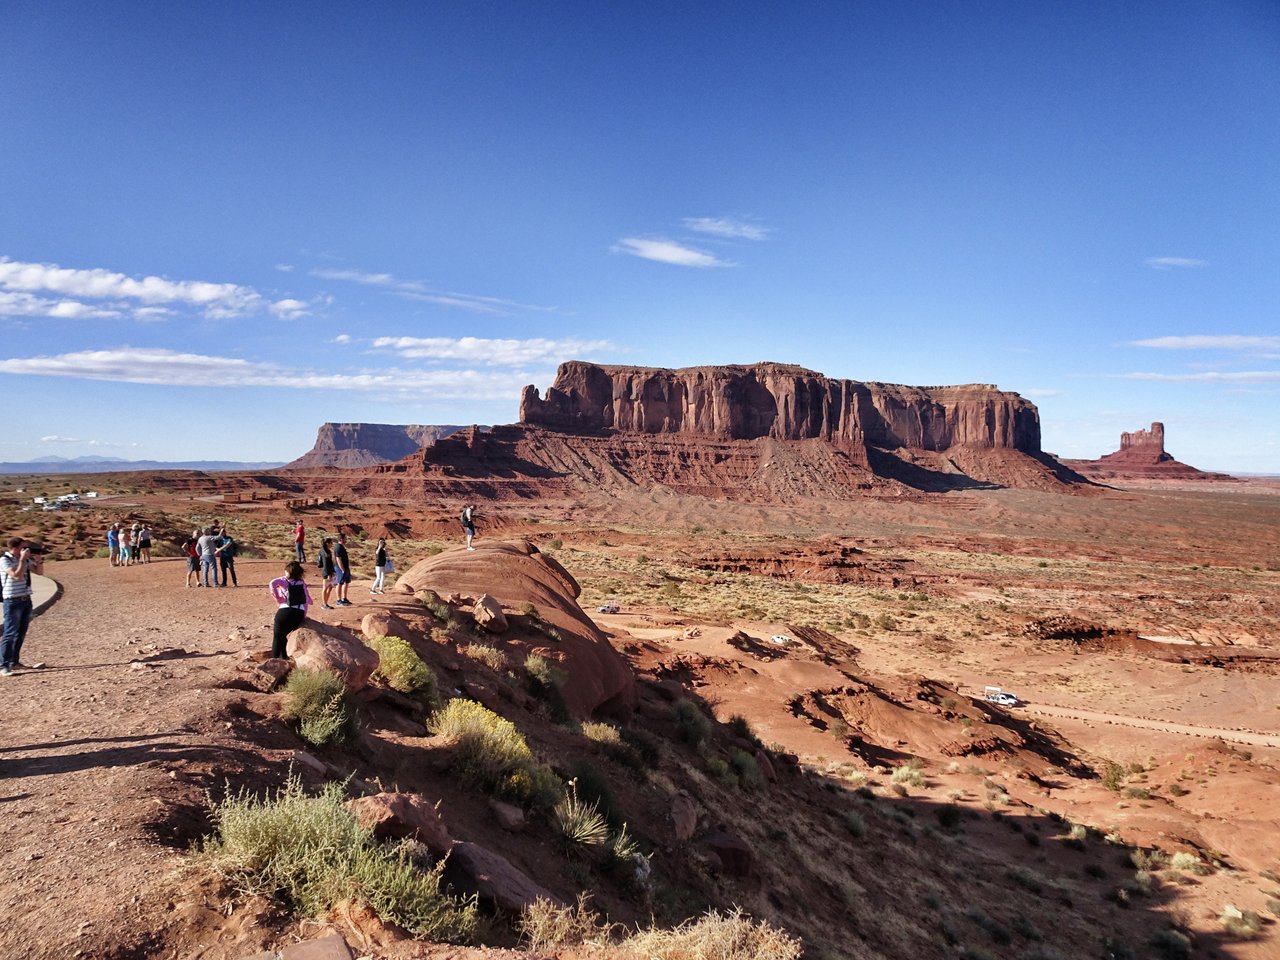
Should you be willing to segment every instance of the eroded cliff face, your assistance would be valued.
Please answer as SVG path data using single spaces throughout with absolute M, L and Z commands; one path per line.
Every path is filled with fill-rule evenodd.
M 870 446 L 940 451 L 956 447 L 1004 448 L 1039 454 L 1040 432 L 1037 408 L 1021 396 L 982 384 L 940 387 L 917 387 L 833 379 L 797 366 L 771 363 L 673 369 L 597 365 L 576 361 L 563 364 L 544 399 L 532 385 L 523 391 L 520 408 L 520 422 L 555 430 L 665 434 L 728 440 L 795 440 L 822 439 L 848 449 Z
M 401 459 L 458 431 L 462 427 L 451 425 L 409 425 L 354 423 L 324 423 L 319 429 L 314 447 L 301 457 L 285 465 L 284 469 L 327 468 L 331 467 L 346 468 L 366 467 Z

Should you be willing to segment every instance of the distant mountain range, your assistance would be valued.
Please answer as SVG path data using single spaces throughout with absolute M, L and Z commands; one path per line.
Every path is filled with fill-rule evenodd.
M 124 460 L 100 456 L 86 456 L 77 458 L 45 457 L 26 462 L 0 462 L 0 474 L 65 474 L 178 470 L 187 470 L 207 472 L 230 471 L 252 471 L 272 469 L 282 466 L 282 462 L 187 461 Z

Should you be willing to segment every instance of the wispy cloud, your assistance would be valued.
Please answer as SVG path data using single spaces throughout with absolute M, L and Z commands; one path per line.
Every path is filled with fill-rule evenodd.
M 557 340 L 538 338 L 520 340 L 515 339 L 380 337 L 372 340 L 371 345 L 375 349 L 392 351 L 407 359 L 429 360 L 438 362 L 457 361 L 495 366 L 509 366 L 550 361 L 555 362 L 616 349 L 608 340 L 583 340 L 571 338 Z
M 299 315 L 295 308 L 281 306 L 300 302 L 291 300 L 271 302 L 251 287 L 234 284 L 169 279 L 153 276 L 138 278 L 100 268 L 87 269 L 67 268 L 52 264 L 19 262 L 0 256 L 0 293 L 28 295 L 27 312 L 17 315 L 72 318 L 113 317 L 127 313 L 145 319 L 156 319 L 158 308 L 165 305 L 181 305 L 198 309 L 207 317 L 224 318 L 244 316 L 268 309 L 282 316 Z M 36 294 L 55 294 L 63 299 L 51 301 Z M 102 301 L 98 306 L 85 305 L 81 300 Z M 9 309 L 23 302 L 10 299 Z
M 283 299 L 272 303 L 269 309 L 271 313 L 284 320 L 294 320 L 308 315 L 308 308 L 305 302 L 295 299 Z
M 1152 257 L 1144 260 L 1145 265 L 1153 269 L 1162 270 L 1198 268 L 1202 268 L 1208 265 L 1208 261 L 1200 259 L 1180 257 L 1166 257 Z
M 629 237 L 620 239 L 612 248 L 613 252 L 621 253 L 653 261 L 688 267 L 702 268 L 725 267 L 736 266 L 731 262 L 720 259 L 709 253 L 666 239 L 650 239 Z
M 0 290 L 0 316 L 29 317 L 46 317 L 58 319 L 89 319 L 114 318 L 122 316 L 121 310 L 89 305 L 74 299 L 51 299 L 27 293 Z
M 1168 336 L 1130 341 L 1131 346 L 1171 350 L 1220 350 L 1252 352 L 1257 351 L 1280 351 L 1280 336 L 1226 335 L 1189 335 L 1187 336 Z
M 768 228 L 755 223 L 722 217 L 690 217 L 682 221 L 686 228 L 695 232 L 728 239 L 765 240 L 770 232 Z
M 1059 396 L 1059 391 L 1055 389 L 1041 388 L 1030 388 L 1019 391 L 1023 396 L 1030 398 L 1049 398 Z
M 277 364 L 151 348 L 125 347 L 110 350 L 82 351 L 49 356 L 0 360 L 0 374 L 43 376 L 167 386 L 244 388 L 248 387 L 365 392 L 390 399 L 411 400 L 434 399 L 509 400 L 527 383 L 550 379 L 549 373 L 532 374 L 519 370 L 505 371 L 386 369 L 334 374 L 291 368 Z
M 347 269 L 316 268 L 309 272 L 316 278 L 344 281 L 389 290 L 405 298 L 478 313 L 498 315 L 527 311 L 552 312 L 557 308 L 528 304 L 513 300 L 487 296 L 476 295 L 434 288 L 421 281 L 400 279 L 388 273 L 371 273 Z
M 1236 384 L 1261 383 L 1280 383 L 1280 371 L 1201 371 L 1185 373 L 1167 373 L 1139 372 L 1116 375 L 1122 379 L 1177 383 L 1188 382 Z

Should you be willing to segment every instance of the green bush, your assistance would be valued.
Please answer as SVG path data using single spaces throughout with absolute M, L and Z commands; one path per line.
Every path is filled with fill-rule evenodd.
M 466 656 L 471 659 L 484 664 L 499 673 L 505 673 L 510 667 L 510 662 L 505 652 L 493 645 L 482 643 L 471 643 L 462 648 L 461 652 Z
M 460 773 L 490 790 L 513 799 L 540 804 L 554 803 L 560 792 L 559 783 L 551 771 L 536 760 L 526 741 L 514 724 L 476 702 L 454 698 L 428 718 L 427 727 L 434 734 L 458 739 L 454 761 Z
M 860 839 L 866 835 L 866 826 L 864 818 L 856 811 L 850 810 L 845 813 L 843 818 L 845 827 L 854 838 Z
M 393 690 L 408 694 L 419 694 L 424 703 L 430 707 L 438 706 L 438 684 L 435 674 L 418 655 L 407 641 L 398 637 L 372 637 L 367 644 L 379 654 L 379 665 L 377 672 Z
M 913 758 L 895 769 L 891 777 L 892 783 L 920 787 L 925 783 L 920 771 L 922 764 L 917 758 Z
M 564 699 L 561 687 L 564 680 L 564 673 L 546 658 L 537 654 L 529 654 L 524 665 L 531 693 L 545 704 L 552 720 L 557 723 L 568 723 L 573 719 Z
M 1126 774 L 1125 768 L 1114 762 L 1108 762 L 1105 767 L 1102 776 L 1103 785 L 1108 789 L 1114 792 L 1119 792 L 1123 784 Z
M 316 746 L 323 746 L 351 738 L 355 730 L 355 715 L 348 702 L 345 684 L 341 678 L 331 671 L 302 669 L 295 669 L 290 673 L 285 686 L 285 703 L 281 716 L 286 720 L 296 722 L 301 738 Z
M 676 722 L 680 738 L 687 743 L 696 746 L 706 741 L 712 730 L 712 725 L 710 720 L 694 702 L 682 699 L 675 702 L 672 707 L 673 716 Z
M 212 815 L 217 834 L 203 842 L 198 856 L 242 894 L 275 896 L 301 915 L 317 917 L 342 900 L 360 896 L 372 906 L 382 919 L 401 925 L 420 938 L 458 943 L 470 940 L 476 927 L 476 903 L 454 899 L 441 890 L 442 863 L 432 866 L 416 862 L 406 846 L 383 846 L 374 840 L 371 829 L 361 826 L 344 806 L 344 784 L 330 783 L 316 796 L 305 795 L 300 779 L 293 775 L 274 797 L 259 799 L 241 791 L 214 805 Z
M 765 780 L 754 757 L 740 748 L 736 748 L 731 751 L 729 761 L 741 784 L 750 789 L 761 789 L 765 784 Z

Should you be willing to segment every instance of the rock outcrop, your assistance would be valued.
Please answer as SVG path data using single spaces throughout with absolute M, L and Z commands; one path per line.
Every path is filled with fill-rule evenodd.
M 514 635 L 505 640 L 503 648 L 523 659 L 534 651 L 551 661 L 567 676 L 561 691 L 568 708 L 580 717 L 600 712 L 624 715 L 634 708 L 637 697 L 634 674 L 627 662 L 613 647 L 576 602 L 581 587 L 559 563 L 526 541 L 480 540 L 473 551 L 454 549 L 426 558 L 401 574 L 401 580 L 410 584 L 419 595 L 431 590 L 474 603 L 486 594 L 501 609 L 527 611 L 520 614 L 506 614 Z M 517 626 L 521 634 L 528 639 L 516 638 Z
M 651 434 L 669 434 L 725 440 L 824 440 L 852 448 L 869 445 L 941 451 L 957 446 L 1016 449 L 1026 453 L 1040 453 L 1040 429 L 1037 408 L 1019 395 L 984 384 L 925 388 L 834 379 L 797 366 L 773 363 L 672 369 L 596 365 L 576 361 L 562 364 L 554 384 L 541 399 L 535 387 L 525 387 L 520 404 L 520 422 L 554 429 L 587 432 L 606 430 Z
M 781 364 L 667 369 L 595 365 L 577 361 L 563 364 L 544 398 L 532 385 L 522 392 L 520 424 L 460 431 L 400 461 L 372 468 L 345 488 L 367 496 L 431 496 L 501 500 L 579 496 L 584 490 L 662 486 L 682 494 L 767 502 L 790 502 L 798 498 L 849 499 L 868 493 L 899 495 L 915 490 L 938 491 L 1000 486 L 1055 490 L 1088 488 L 1089 482 L 1040 450 L 1039 411 L 1021 396 L 986 385 L 916 387 L 832 379 L 800 367 Z
M 1129 480 L 1233 480 L 1229 475 L 1202 471 L 1177 460 L 1164 449 L 1165 429 L 1162 422 L 1153 422 L 1150 429 L 1122 432 L 1119 450 L 1092 461 L 1065 461 L 1074 469 L 1091 479 L 1124 481 Z
M 401 459 L 458 431 L 463 427 L 451 425 L 406 425 L 355 423 L 324 423 L 319 429 L 314 447 L 301 457 L 285 465 L 284 469 L 343 468 L 361 468 Z

